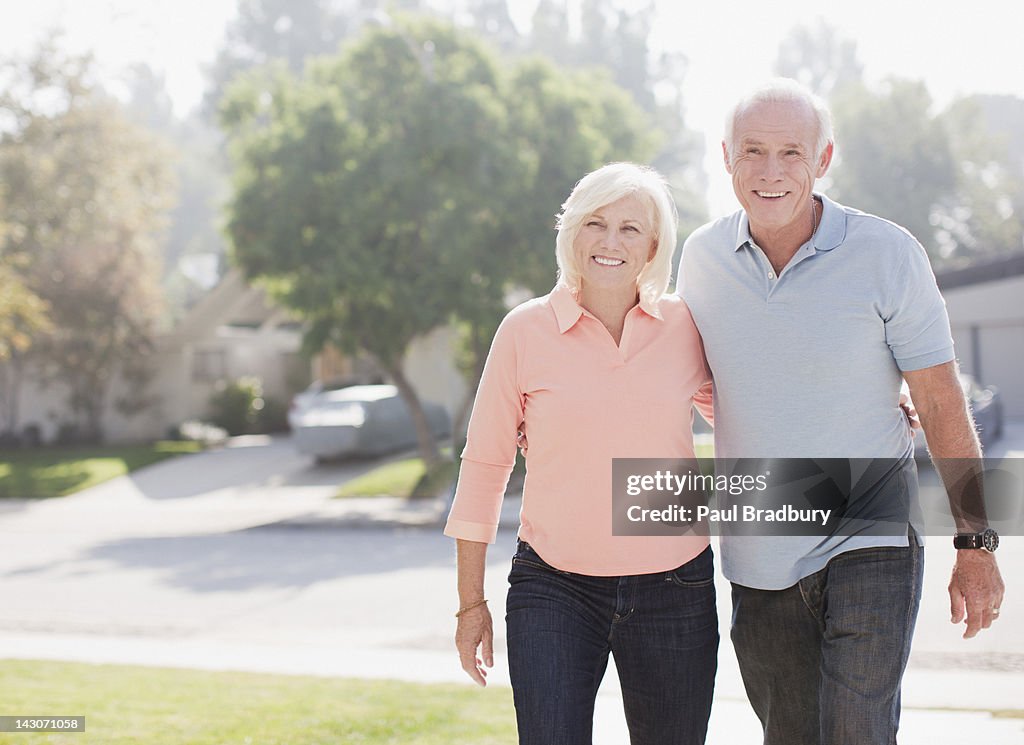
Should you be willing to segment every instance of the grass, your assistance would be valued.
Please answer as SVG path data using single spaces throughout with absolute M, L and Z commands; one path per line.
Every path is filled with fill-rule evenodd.
M 408 498 L 435 496 L 452 483 L 457 473 L 457 465 L 454 461 L 444 460 L 428 473 L 421 457 L 403 459 L 382 465 L 342 485 L 336 495 L 341 498 L 356 497 L 368 497 L 386 495 Z
M 201 450 L 203 445 L 188 441 L 162 441 L 151 444 L 141 445 L 107 446 L 0 451 L 0 498 L 28 498 L 37 499 L 64 496 L 171 457 Z
M 458 475 L 458 462 L 444 460 L 431 473 L 427 474 L 422 459 L 415 457 L 386 463 L 342 485 L 335 496 L 339 498 L 384 496 L 388 495 L 406 498 L 433 497 L 450 487 Z M 708 440 L 697 442 L 695 450 L 697 458 L 714 458 L 713 444 Z M 525 471 L 525 461 L 518 454 L 513 475 L 521 478 Z M 450 456 L 450 450 L 446 450 L 444 456 Z
M 355 680 L 228 672 L 213 672 L 39 661 L 0 661 L 0 680 L 4 715 L 62 716 L 85 715 L 85 733 L 0 734 L 0 743 L 19 745 L 69 745 L 145 743 L 149 745 L 218 745 L 225 743 L 264 745 L 308 745 L 333 743 L 435 745 L 470 742 L 480 745 L 510 744 L 517 740 L 510 689 Z

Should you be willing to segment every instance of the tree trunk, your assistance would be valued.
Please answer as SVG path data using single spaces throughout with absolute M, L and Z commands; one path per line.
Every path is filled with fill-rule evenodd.
M 387 364 L 386 369 L 398 389 L 400 394 L 408 407 L 415 427 L 420 454 L 428 471 L 441 461 L 440 453 L 436 440 L 428 422 L 418 395 L 401 368 L 400 364 Z
M 486 356 L 490 340 L 484 341 L 480 337 L 478 326 L 474 321 L 472 328 L 472 347 L 474 363 L 474 368 L 471 379 L 467 380 L 468 386 L 467 392 L 460 406 L 453 424 L 452 438 L 453 454 L 457 459 L 460 454 L 458 450 L 460 443 L 464 440 L 467 433 L 469 420 L 486 361 Z
M 3 413 L 3 421 L 0 425 L 0 434 L 16 435 L 19 421 L 19 408 L 20 390 L 22 377 L 21 362 L 16 351 L 13 351 L 7 361 L 0 365 L 0 409 Z

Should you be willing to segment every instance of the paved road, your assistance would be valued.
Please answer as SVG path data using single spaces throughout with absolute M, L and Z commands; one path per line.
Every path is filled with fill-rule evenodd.
M 286 440 L 249 439 L 235 442 L 233 447 L 172 460 L 69 498 L 39 502 L 0 502 L 0 657 L 71 659 L 436 681 L 465 680 L 451 647 L 454 578 L 451 543 L 435 529 L 415 526 L 430 517 L 430 504 L 412 511 L 394 502 L 329 500 L 337 484 L 373 466 L 367 462 L 320 469 L 295 454 Z M 1010 593 L 999 625 L 979 638 L 965 643 L 948 621 L 944 588 L 952 552 L 943 540 L 929 545 L 925 599 L 904 697 L 907 708 L 901 743 L 961 743 L 966 732 L 986 733 L 996 743 L 1024 743 L 1024 721 L 991 719 L 987 714 L 935 713 L 931 708 L 1020 708 L 1024 686 L 1024 640 L 1017 631 L 1024 616 L 1024 593 L 1014 593 L 1024 575 L 1024 541 L 1008 539 L 999 553 Z M 756 742 L 758 727 L 745 701 L 729 645 L 724 643 L 710 743 Z M 515 531 L 502 529 L 488 569 L 488 591 L 496 619 L 502 617 L 505 579 Z M 598 712 L 599 742 L 622 742 L 624 730 L 613 673 L 609 671 Z M 728 586 L 719 582 L 722 629 L 728 629 Z M 500 669 L 492 676 L 497 684 L 508 681 Z M 393 519 L 373 521 L 392 508 Z

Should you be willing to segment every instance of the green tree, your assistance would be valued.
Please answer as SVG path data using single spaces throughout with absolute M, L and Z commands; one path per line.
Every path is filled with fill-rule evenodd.
M 306 60 L 312 56 L 335 53 L 343 39 L 351 33 L 351 25 L 360 5 L 356 0 L 238 0 L 238 15 L 228 24 L 224 41 L 209 72 L 209 86 L 206 96 L 207 113 L 215 114 L 221 98 L 231 81 L 241 73 L 263 66 L 274 60 L 283 60 L 293 73 L 301 72 Z
M 523 40 L 511 17 L 506 0 L 469 0 L 467 10 L 473 21 L 473 25 L 501 50 L 508 53 L 519 51 L 522 45 Z
M 220 210 L 228 192 L 227 160 L 223 151 L 223 136 L 197 109 L 180 118 L 173 110 L 164 77 L 145 65 L 137 65 L 132 71 L 127 108 L 137 121 L 166 142 L 172 153 L 176 187 L 175 204 L 168 217 L 168 228 L 161 242 L 162 284 L 166 295 L 170 324 L 179 318 L 215 283 L 225 262 L 226 248 L 219 224 Z
M 250 278 L 263 278 L 276 296 L 311 322 L 307 342 L 314 350 L 327 341 L 372 355 L 397 385 L 414 415 L 422 456 L 431 465 L 439 458 L 416 392 L 403 373 L 404 353 L 414 338 L 457 316 L 470 328 L 469 367 L 478 369 L 491 334 L 505 311 L 505 293 L 517 286 L 543 292 L 554 282 L 552 217 L 571 186 L 584 172 L 607 160 L 641 157 L 646 122 L 627 97 L 605 81 L 568 81 L 543 62 L 524 65 L 508 80 L 486 48 L 444 23 L 404 18 L 369 32 L 337 58 L 320 60 L 299 81 L 280 65 L 272 75 L 255 75 L 231 91 L 222 113 L 237 164 L 229 227 L 234 257 Z
M 943 256 L 952 263 L 961 263 L 983 256 L 1004 255 L 1021 251 L 1024 245 L 1024 155 L 1020 149 L 1018 126 L 1024 123 L 1024 101 L 1010 96 L 979 96 L 957 99 L 938 117 L 948 131 L 957 169 L 957 190 L 939 202 L 936 211 L 938 238 Z M 1016 123 L 1013 114 L 1015 107 L 1017 112 Z
M 0 255 L 0 288 L 0 437 L 15 434 L 18 426 L 18 407 L 20 386 L 24 372 L 22 361 L 24 355 L 30 351 L 34 340 L 52 329 L 46 302 L 28 288 L 13 266 L 6 262 L 11 258 Z
M 838 91 L 847 85 L 863 83 L 863 66 L 857 55 L 856 42 L 843 36 L 823 19 L 819 18 L 814 25 L 798 25 L 790 31 L 780 45 L 775 65 L 776 74 L 798 80 L 820 96 L 828 100 Z
M 922 243 L 933 259 L 941 259 L 936 232 L 936 206 L 956 192 L 957 174 L 949 136 L 945 128 L 932 112 L 932 101 L 923 82 L 892 79 L 877 94 L 860 85 L 847 85 L 833 97 L 832 106 L 836 129 L 838 158 L 832 173 L 832 193 L 842 202 L 893 221 L 905 227 Z
M 67 393 L 67 424 L 84 438 L 101 439 L 104 412 L 111 401 L 126 413 L 138 412 L 147 402 L 148 358 L 160 306 L 154 240 L 169 204 L 170 180 L 161 144 L 128 119 L 121 106 L 92 83 L 91 62 L 88 57 L 68 57 L 59 51 L 55 37 L 43 43 L 30 59 L 4 63 L 0 108 L 10 113 L 9 126 L 0 137 L 0 182 L 6 187 L 0 220 L 5 226 L 0 253 L 8 267 L 14 267 L 25 288 L 46 304 L 51 329 L 45 334 L 37 327 L 32 335 L 31 358 L 44 383 L 59 383 Z M 124 383 L 116 391 L 111 388 L 116 375 Z
M 650 39 L 657 17 L 655 4 L 650 0 L 639 5 L 618 0 L 584 0 L 580 5 L 580 35 L 575 38 L 570 34 L 568 4 L 565 0 L 540 0 L 533 16 L 528 48 L 565 67 L 604 70 L 614 83 L 629 93 L 635 104 L 652 115 L 658 145 L 648 160 L 673 183 L 680 215 L 681 235 L 686 235 L 706 220 L 707 210 L 704 195 L 708 183 L 701 166 L 704 150 L 703 135 L 688 128 L 682 86 L 688 67 L 686 56 L 677 52 L 652 55 Z

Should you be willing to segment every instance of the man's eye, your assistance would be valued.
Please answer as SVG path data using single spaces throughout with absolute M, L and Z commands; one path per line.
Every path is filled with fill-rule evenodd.
M 586 227 L 601 227 L 602 225 L 599 221 L 593 220 L 586 222 Z
M 626 225 L 628 226 L 624 226 L 624 229 L 630 231 L 636 232 L 640 232 L 638 228 L 636 226 L 630 225 Z

